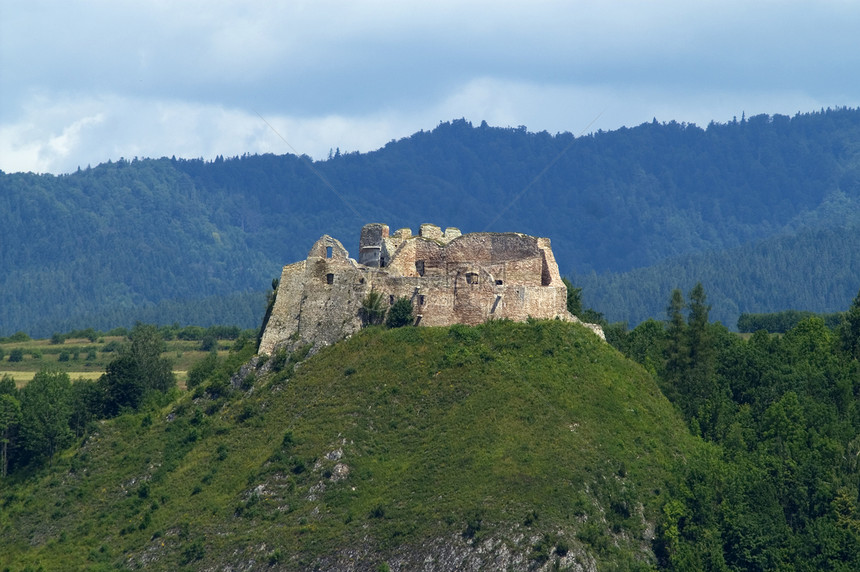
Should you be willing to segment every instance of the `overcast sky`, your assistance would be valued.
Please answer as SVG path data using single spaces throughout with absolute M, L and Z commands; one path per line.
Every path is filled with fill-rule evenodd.
M 305 0 L 254 2 L 123 0 L 80 1 L 2 0 L 0 7 L 0 170 L 62 173 L 122 157 L 205 157 L 299 152 L 324 160 L 331 149 L 365 152 L 456 117 L 503 127 L 524 125 L 531 131 L 584 133 L 640 124 L 653 118 L 706 124 L 762 113 L 792 114 L 839 106 L 860 107 L 860 2 L 853 0 L 642 0 L 414 1 L 402 0 Z

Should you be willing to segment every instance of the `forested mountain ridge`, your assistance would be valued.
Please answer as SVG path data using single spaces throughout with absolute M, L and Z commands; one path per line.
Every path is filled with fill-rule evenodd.
M 735 248 L 775 236 L 790 236 L 806 229 L 832 228 L 832 204 L 841 200 L 853 205 L 860 199 L 860 110 L 838 109 L 794 116 L 758 116 L 703 128 L 686 124 L 656 122 L 575 138 L 570 134 L 529 133 L 525 128 L 496 128 L 457 120 L 391 143 L 372 153 L 334 154 L 329 160 L 312 162 L 307 157 L 263 155 L 211 161 L 166 159 L 120 160 L 66 175 L 0 174 L 0 294 L 0 336 L 22 329 L 38 335 L 87 326 L 106 328 L 124 324 L 83 322 L 105 315 L 133 322 L 145 310 L 149 321 L 173 322 L 179 305 L 205 305 L 207 315 L 224 306 L 219 321 L 256 326 L 263 308 L 252 309 L 282 265 L 305 256 L 311 242 L 326 232 L 341 239 L 349 250 L 364 222 L 383 221 L 395 228 L 431 222 L 468 231 L 515 231 L 550 237 L 562 273 L 619 272 L 650 266 L 670 257 Z M 835 305 L 845 307 L 856 288 L 854 284 Z M 825 303 L 816 298 L 817 306 L 801 308 L 823 312 Z M 229 295 L 236 307 L 218 302 Z M 740 311 L 769 311 L 754 305 Z M 665 301 L 666 291 L 653 298 Z M 733 258 L 747 256 L 742 248 Z
M 665 293 L 677 287 L 686 290 L 701 281 L 708 291 L 713 305 L 712 317 L 733 329 L 742 313 L 767 313 L 790 309 L 812 309 L 820 313 L 840 312 L 860 284 L 860 209 L 833 218 L 829 226 L 806 227 L 795 233 L 779 235 L 727 250 L 688 254 L 667 259 L 652 266 L 619 273 L 577 275 L 572 278 L 583 291 L 583 304 L 603 310 L 609 322 L 625 322 L 631 327 L 651 317 L 665 318 Z

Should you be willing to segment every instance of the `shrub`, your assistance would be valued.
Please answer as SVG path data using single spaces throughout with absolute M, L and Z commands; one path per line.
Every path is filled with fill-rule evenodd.
M 481 513 L 477 511 L 474 511 L 468 516 L 466 526 L 462 534 L 464 538 L 469 539 L 475 538 L 482 528 L 482 517 Z
M 217 366 L 218 359 L 216 352 L 210 352 L 207 356 L 192 366 L 188 373 L 186 384 L 188 388 L 193 388 L 199 385 L 209 377 L 213 373 Z
M 413 324 L 413 305 L 409 298 L 402 297 L 397 299 L 391 307 L 385 320 L 385 325 L 389 328 L 396 328 Z
M 385 517 L 385 507 L 381 504 L 379 504 L 371 510 L 369 516 L 371 518 L 377 519 L 381 519 Z
M 209 352 L 210 351 L 217 350 L 217 339 L 214 335 L 208 334 L 203 337 L 200 347 L 200 350 Z
M 119 351 L 122 347 L 122 343 L 117 340 L 112 340 L 104 345 L 102 348 L 102 352 L 108 353 L 113 352 Z
M 24 357 L 24 351 L 20 348 L 15 348 L 10 351 L 9 362 L 19 362 L 23 361 Z
M 201 541 L 195 540 L 183 550 L 181 562 L 182 565 L 187 565 L 194 561 L 202 559 L 205 553 L 204 547 Z
M 278 372 L 282 371 L 286 365 L 289 357 L 286 348 L 280 347 L 271 359 L 271 367 L 273 371 Z

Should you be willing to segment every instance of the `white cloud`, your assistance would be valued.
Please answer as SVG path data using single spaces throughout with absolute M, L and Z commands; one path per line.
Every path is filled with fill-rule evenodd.
M 823 0 L 812 5 L 798 0 L 729 0 L 632 2 L 619 0 L 538 0 L 531 2 L 468 0 L 425 2 L 398 0 L 296 0 L 260 3 L 208 0 L 147 2 L 7 0 L 0 9 L 0 168 L 5 170 L 64 171 L 122 156 L 204 156 L 289 151 L 255 113 L 264 115 L 298 151 L 323 159 L 331 148 L 366 151 L 450 119 L 465 117 L 475 122 L 578 133 L 603 111 L 592 128 L 612 129 L 656 118 L 705 124 L 745 113 L 792 113 L 837 105 L 860 106 L 860 40 L 860 4 L 841 0 Z

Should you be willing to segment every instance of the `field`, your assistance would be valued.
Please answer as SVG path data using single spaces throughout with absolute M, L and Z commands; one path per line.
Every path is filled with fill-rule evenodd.
M 11 376 L 19 387 L 26 385 L 38 371 L 47 368 L 67 372 L 73 381 L 81 378 L 90 380 L 97 379 L 104 373 L 106 367 L 115 356 L 119 347 L 126 339 L 121 336 L 104 336 L 93 342 L 86 338 L 68 339 L 56 344 L 49 339 L 42 339 L 0 343 L 0 379 L 5 375 Z M 170 360 L 179 386 L 184 389 L 188 370 L 209 353 L 201 350 L 201 341 L 175 339 L 166 342 L 166 348 L 162 355 Z M 218 340 L 218 355 L 226 355 L 232 341 Z M 13 361 L 12 356 L 16 349 L 22 354 L 20 361 Z

